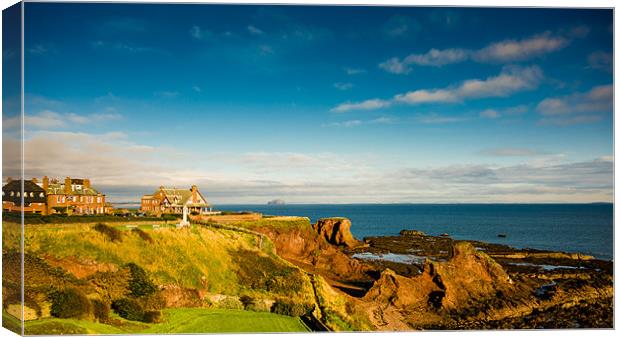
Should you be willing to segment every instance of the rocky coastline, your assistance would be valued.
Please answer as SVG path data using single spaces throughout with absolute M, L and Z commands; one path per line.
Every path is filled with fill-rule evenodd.
M 504 245 L 473 241 L 455 240 L 446 235 L 432 236 L 413 230 L 403 230 L 399 236 L 368 237 L 359 242 L 350 233 L 351 222 L 344 218 L 320 219 L 313 227 L 316 235 L 314 245 L 299 241 L 301 236 L 297 233 L 295 243 L 280 244 L 277 252 L 306 270 L 310 270 L 323 276 L 332 286 L 345 294 L 352 306 L 364 309 L 376 330 L 425 330 L 571 328 L 613 328 L 613 263 L 582 254 L 515 248 Z M 278 244 L 283 238 L 272 234 L 272 239 Z

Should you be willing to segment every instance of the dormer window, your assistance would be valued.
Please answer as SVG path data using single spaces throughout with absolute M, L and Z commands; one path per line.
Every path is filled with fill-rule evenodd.
M 39 195 L 39 197 L 43 198 L 44 196 L 44 192 L 40 192 Z

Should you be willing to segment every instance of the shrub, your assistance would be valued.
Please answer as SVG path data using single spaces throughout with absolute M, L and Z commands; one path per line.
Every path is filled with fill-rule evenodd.
M 136 233 L 142 240 L 148 243 L 153 243 L 153 240 L 149 234 L 142 230 L 136 227 L 132 229 L 132 232 Z
M 281 300 L 277 300 L 273 305 L 271 309 L 272 312 L 278 314 L 296 317 L 302 316 L 306 314 L 313 309 L 308 306 L 304 305 L 304 304 Z
M 108 321 L 109 317 L 110 308 L 109 304 L 103 301 L 96 299 L 95 299 L 91 301 L 92 305 L 94 318 L 98 321 L 103 323 L 104 322 Z
M 142 321 L 146 323 L 157 323 L 161 322 L 161 319 L 162 315 L 160 311 L 148 311 L 144 313 L 144 316 Z
M 269 302 L 264 300 L 258 299 L 253 298 L 247 295 L 243 295 L 245 296 L 241 296 L 240 300 L 243 305 L 245 310 L 261 312 L 262 311 L 268 312 L 271 310 L 271 306 Z
M 137 300 L 128 298 L 124 298 L 117 300 L 112 303 L 112 308 L 119 316 L 128 320 L 139 321 L 143 321 L 145 313 L 143 307 Z
M 155 284 L 148 278 L 146 271 L 136 264 L 132 262 L 126 265 L 130 270 L 131 275 L 131 279 L 129 281 L 128 288 L 130 291 L 130 295 L 134 297 L 145 297 L 150 295 L 156 292 L 157 288 Z
M 122 233 L 117 229 L 106 225 L 102 223 L 97 223 L 94 227 L 95 230 L 105 235 L 110 241 L 115 242 L 122 242 Z
M 54 292 L 49 295 L 52 303 L 50 312 L 52 316 L 60 318 L 82 318 L 88 316 L 91 311 L 91 304 L 87 297 L 80 291 L 74 288 L 68 288 L 63 290 Z
M 245 307 L 244 306 L 240 300 L 234 297 L 230 296 L 228 296 L 220 301 L 217 306 L 220 308 L 225 309 L 242 309 Z

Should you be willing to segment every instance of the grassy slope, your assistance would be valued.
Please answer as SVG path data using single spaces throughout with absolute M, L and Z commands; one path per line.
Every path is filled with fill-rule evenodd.
M 127 334 L 144 333 L 148 334 L 171 333 L 211 333 L 234 332 L 303 332 L 308 331 L 307 327 L 297 318 L 262 312 L 256 312 L 237 310 L 213 309 L 203 309 L 194 308 L 190 309 L 170 309 L 164 310 L 164 322 L 155 324 L 146 324 L 142 323 L 118 326 L 114 326 L 85 320 L 50 318 L 26 322 L 26 334 L 114 334 Z
M 124 231 L 122 243 L 109 242 L 104 235 L 92 229 L 93 225 L 78 225 L 62 227 L 44 225 L 45 226 L 25 226 L 26 252 L 39 256 L 52 256 L 58 259 L 77 257 L 102 263 L 112 263 L 120 266 L 129 262 L 134 262 L 147 270 L 157 284 L 175 284 L 185 288 L 204 289 L 210 292 L 236 295 L 243 291 L 238 282 L 236 270 L 239 270 L 238 251 L 250 251 L 279 260 L 270 250 L 272 245 L 263 243 L 262 251 L 258 250 L 256 236 L 232 231 L 203 228 L 195 226 L 191 229 L 162 228 L 157 230 L 146 230 L 155 242 L 147 243 L 136 234 L 129 231 Z M 3 226 L 3 250 L 16 247 L 9 238 L 19 235 L 18 226 L 6 223 Z

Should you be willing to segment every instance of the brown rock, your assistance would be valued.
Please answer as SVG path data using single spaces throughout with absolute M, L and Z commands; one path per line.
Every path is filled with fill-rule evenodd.
M 326 218 L 318 220 L 316 224 L 313 224 L 314 230 L 328 242 L 335 245 L 344 246 L 351 248 L 361 245 L 361 243 L 354 238 L 350 231 L 351 223 L 349 219 L 343 218 Z
M 450 260 L 446 262 L 436 262 L 426 259 L 422 274 L 411 278 L 398 275 L 389 269 L 385 270 L 363 298 L 368 301 L 372 301 L 386 305 L 409 310 L 414 309 L 430 311 L 434 308 L 456 309 L 464 307 L 475 301 L 497 296 L 498 292 L 509 294 L 513 287 L 512 281 L 500 265 L 482 252 L 476 251 L 470 243 L 460 242 L 453 246 Z

